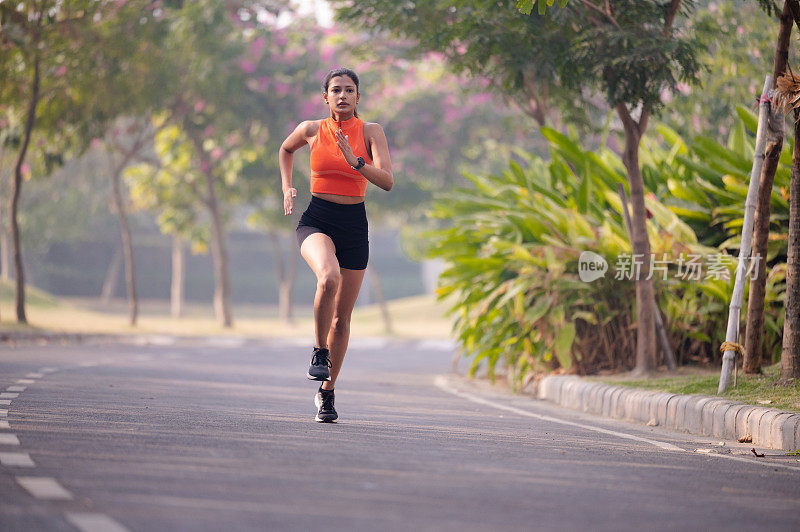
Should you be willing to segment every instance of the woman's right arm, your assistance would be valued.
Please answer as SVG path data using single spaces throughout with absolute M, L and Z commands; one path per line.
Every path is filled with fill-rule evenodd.
M 293 200 L 297 193 L 292 184 L 293 153 L 298 149 L 309 143 L 309 138 L 313 138 L 315 134 L 313 121 L 304 121 L 298 125 L 292 133 L 286 138 L 282 144 L 278 155 L 284 201 L 285 216 L 292 214 L 293 206 Z M 313 135 L 309 134 L 313 131 Z

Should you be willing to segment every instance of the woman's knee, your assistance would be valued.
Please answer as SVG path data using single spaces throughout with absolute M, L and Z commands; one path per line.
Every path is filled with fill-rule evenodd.
M 350 316 L 347 317 L 335 315 L 332 322 L 332 328 L 335 333 L 348 333 L 350 329 Z
M 318 289 L 325 293 L 331 292 L 335 294 L 338 290 L 341 280 L 341 275 L 339 271 L 331 269 L 330 270 L 326 270 L 321 273 L 318 278 Z

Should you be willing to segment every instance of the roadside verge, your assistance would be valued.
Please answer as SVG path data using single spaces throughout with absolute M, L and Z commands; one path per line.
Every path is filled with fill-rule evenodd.
M 754 406 L 710 396 L 696 395 L 685 395 L 648 391 L 587 381 L 575 376 L 546 376 L 539 381 L 535 396 L 568 408 L 615 419 L 643 422 L 652 426 L 657 425 L 687 433 L 730 440 L 738 440 L 749 437 L 754 445 L 788 451 L 800 450 L 800 414 L 768 408 Z

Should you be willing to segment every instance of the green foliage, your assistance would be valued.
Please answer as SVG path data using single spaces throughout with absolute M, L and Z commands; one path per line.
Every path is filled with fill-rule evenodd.
M 539 15 L 545 15 L 547 7 L 553 5 L 554 0 L 548 0 L 544 1 L 540 0 L 537 4 L 537 0 L 518 0 L 516 6 L 522 14 L 530 15 L 535 4 Z M 565 7 L 568 0 L 558 0 L 559 7 Z
M 431 213 L 450 225 L 432 233 L 431 256 L 444 258 L 449 266 L 440 279 L 439 297 L 454 301 L 455 330 L 465 352 L 473 358 L 472 372 L 484 366 L 492 376 L 499 361 L 518 383 L 529 373 L 558 367 L 581 373 L 632 367 L 636 341 L 632 330 L 634 283 L 619 274 L 625 270 L 621 257 L 632 252 L 623 223 L 617 185 L 626 182 L 623 164 L 611 150 L 586 151 L 575 138 L 544 127 L 543 131 L 551 146 L 551 161 L 531 155 L 526 168 L 513 161 L 502 175 L 467 176 L 474 186 L 442 195 Z M 644 141 L 640 154 L 647 187 L 646 205 L 653 217 L 646 223 L 655 259 L 668 261 L 667 271 L 655 273 L 656 290 L 673 346 L 680 362 L 709 363 L 719 359 L 718 347 L 724 338 L 728 304 L 732 293 L 735 261 L 731 254 L 739 246 L 733 232 L 741 223 L 744 202 L 742 150 L 752 156 L 753 140 L 740 126 L 731 136 L 731 149 L 704 138 L 689 143 L 664 125 L 657 128 L 666 142 Z M 768 273 L 766 312 L 766 350 L 774 358 L 780 351 L 781 311 L 785 288 L 785 265 L 773 257 Z M 586 250 L 604 257 L 610 269 L 602 279 L 583 283 L 578 273 L 579 255 Z M 681 274 L 677 267 L 693 257 L 703 265 L 696 276 Z M 779 221 L 783 215 L 777 211 L 774 220 Z
M 193 251 L 204 251 L 208 248 L 209 230 L 201 215 L 203 178 L 192 165 L 193 149 L 179 127 L 173 125 L 159 128 L 154 137 L 154 150 L 158 158 L 158 164 L 141 163 L 129 166 L 124 171 L 125 180 L 129 187 L 131 199 L 135 208 L 148 210 L 156 214 L 156 220 L 160 229 L 164 234 L 180 236 L 191 244 Z
M 716 139 L 725 139 L 736 123 L 736 106 L 752 107 L 763 85 L 765 75 L 772 72 L 776 41 L 779 24 L 752 1 L 723 1 L 702 4 L 685 22 L 684 31 L 692 31 L 701 42 L 699 60 L 704 66 L 698 74 L 698 82 L 696 86 L 681 82 L 674 93 L 664 95 L 666 107 L 661 119 L 682 135 L 687 136 L 703 135 Z
M 578 263 L 582 250 L 597 253 L 611 265 L 617 264 L 618 256 L 631 253 L 616 187 L 626 181 L 621 161 L 611 151 L 586 152 L 577 141 L 546 127 L 543 132 L 550 142 L 552 158 L 549 162 L 531 155 L 526 169 L 513 161 L 502 175 L 466 176 L 474 185 L 474 189 L 460 189 L 437 200 L 431 214 L 452 224 L 447 228 L 433 232 L 432 256 L 445 259 L 450 265 L 441 277 L 440 298 L 457 297 L 452 310 L 459 339 L 467 353 L 473 356 L 473 373 L 484 363 L 491 376 L 500 360 L 518 381 L 534 370 L 559 367 L 585 373 L 604 368 L 631 368 L 635 342 L 631 327 L 634 283 L 608 275 L 590 284 L 579 280 Z M 648 223 L 654 254 L 673 253 L 676 249 L 696 253 L 710 253 L 709 249 L 698 245 L 690 228 L 652 196 L 647 203 L 655 217 Z M 670 293 L 688 292 L 699 288 L 679 283 L 668 288 Z
M 572 122 L 583 123 L 599 118 L 587 113 L 586 99 L 595 94 L 603 94 L 607 105 L 625 104 L 633 107 L 641 105 L 654 110 L 660 108 L 664 91 L 673 92 L 679 82 L 693 83 L 700 67 L 696 54 L 701 44 L 692 32 L 663 30 L 668 9 L 662 3 L 628 0 L 611 2 L 610 15 L 600 15 L 584 3 L 572 2 L 546 16 L 522 14 L 534 3 L 515 0 L 484 2 L 429 0 L 398 2 L 391 0 L 359 0 L 351 2 L 336 2 L 338 20 L 358 21 L 363 26 L 413 40 L 421 50 L 441 52 L 455 70 L 489 78 L 496 88 L 526 107 L 550 109 L 557 108 Z M 694 2 L 681 2 L 681 15 L 687 14 Z M 538 2 L 540 10 L 553 2 Z

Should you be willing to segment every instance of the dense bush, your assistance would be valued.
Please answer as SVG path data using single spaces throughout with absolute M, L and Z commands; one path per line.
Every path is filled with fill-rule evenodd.
M 618 156 L 606 148 L 586 152 L 578 141 L 546 127 L 542 132 L 551 144 L 551 161 L 531 154 L 525 168 L 513 161 L 502 175 L 466 176 L 473 185 L 438 197 L 431 214 L 446 223 L 446 228 L 431 232 L 431 256 L 444 259 L 449 265 L 440 280 L 439 296 L 453 302 L 456 333 L 465 353 L 472 358 L 472 373 L 484 364 L 491 377 L 500 361 L 516 384 L 538 371 L 559 368 L 585 374 L 604 369 L 628 369 L 633 367 L 635 348 L 634 282 L 624 278 L 624 259 L 632 254 L 616 186 L 626 184 L 624 168 Z M 645 144 L 642 157 L 647 187 L 648 227 L 654 258 L 669 263 L 668 270 L 654 275 L 660 308 L 664 311 L 671 342 L 681 362 L 713 363 L 719 356 L 717 349 L 724 336 L 735 261 L 729 254 L 721 255 L 735 239 L 737 201 L 740 215 L 743 208 L 741 153 L 702 138 L 690 146 L 671 131 L 662 127 L 663 142 Z M 768 296 L 767 345 L 780 347 L 778 319 L 783 279 L 780 268 L 772 268 Z M 579 280 L 578 261 L 582 251 L 591 251 L 605 258 L 609 267 L 604 277 L 588 283 Z M 695 279 L 679 275 L 676 266 L 680 256 L 698 256 L 706 265 L 718 261 L 716 274 Z M 748 143 L 742 124 L 734 141 Z

